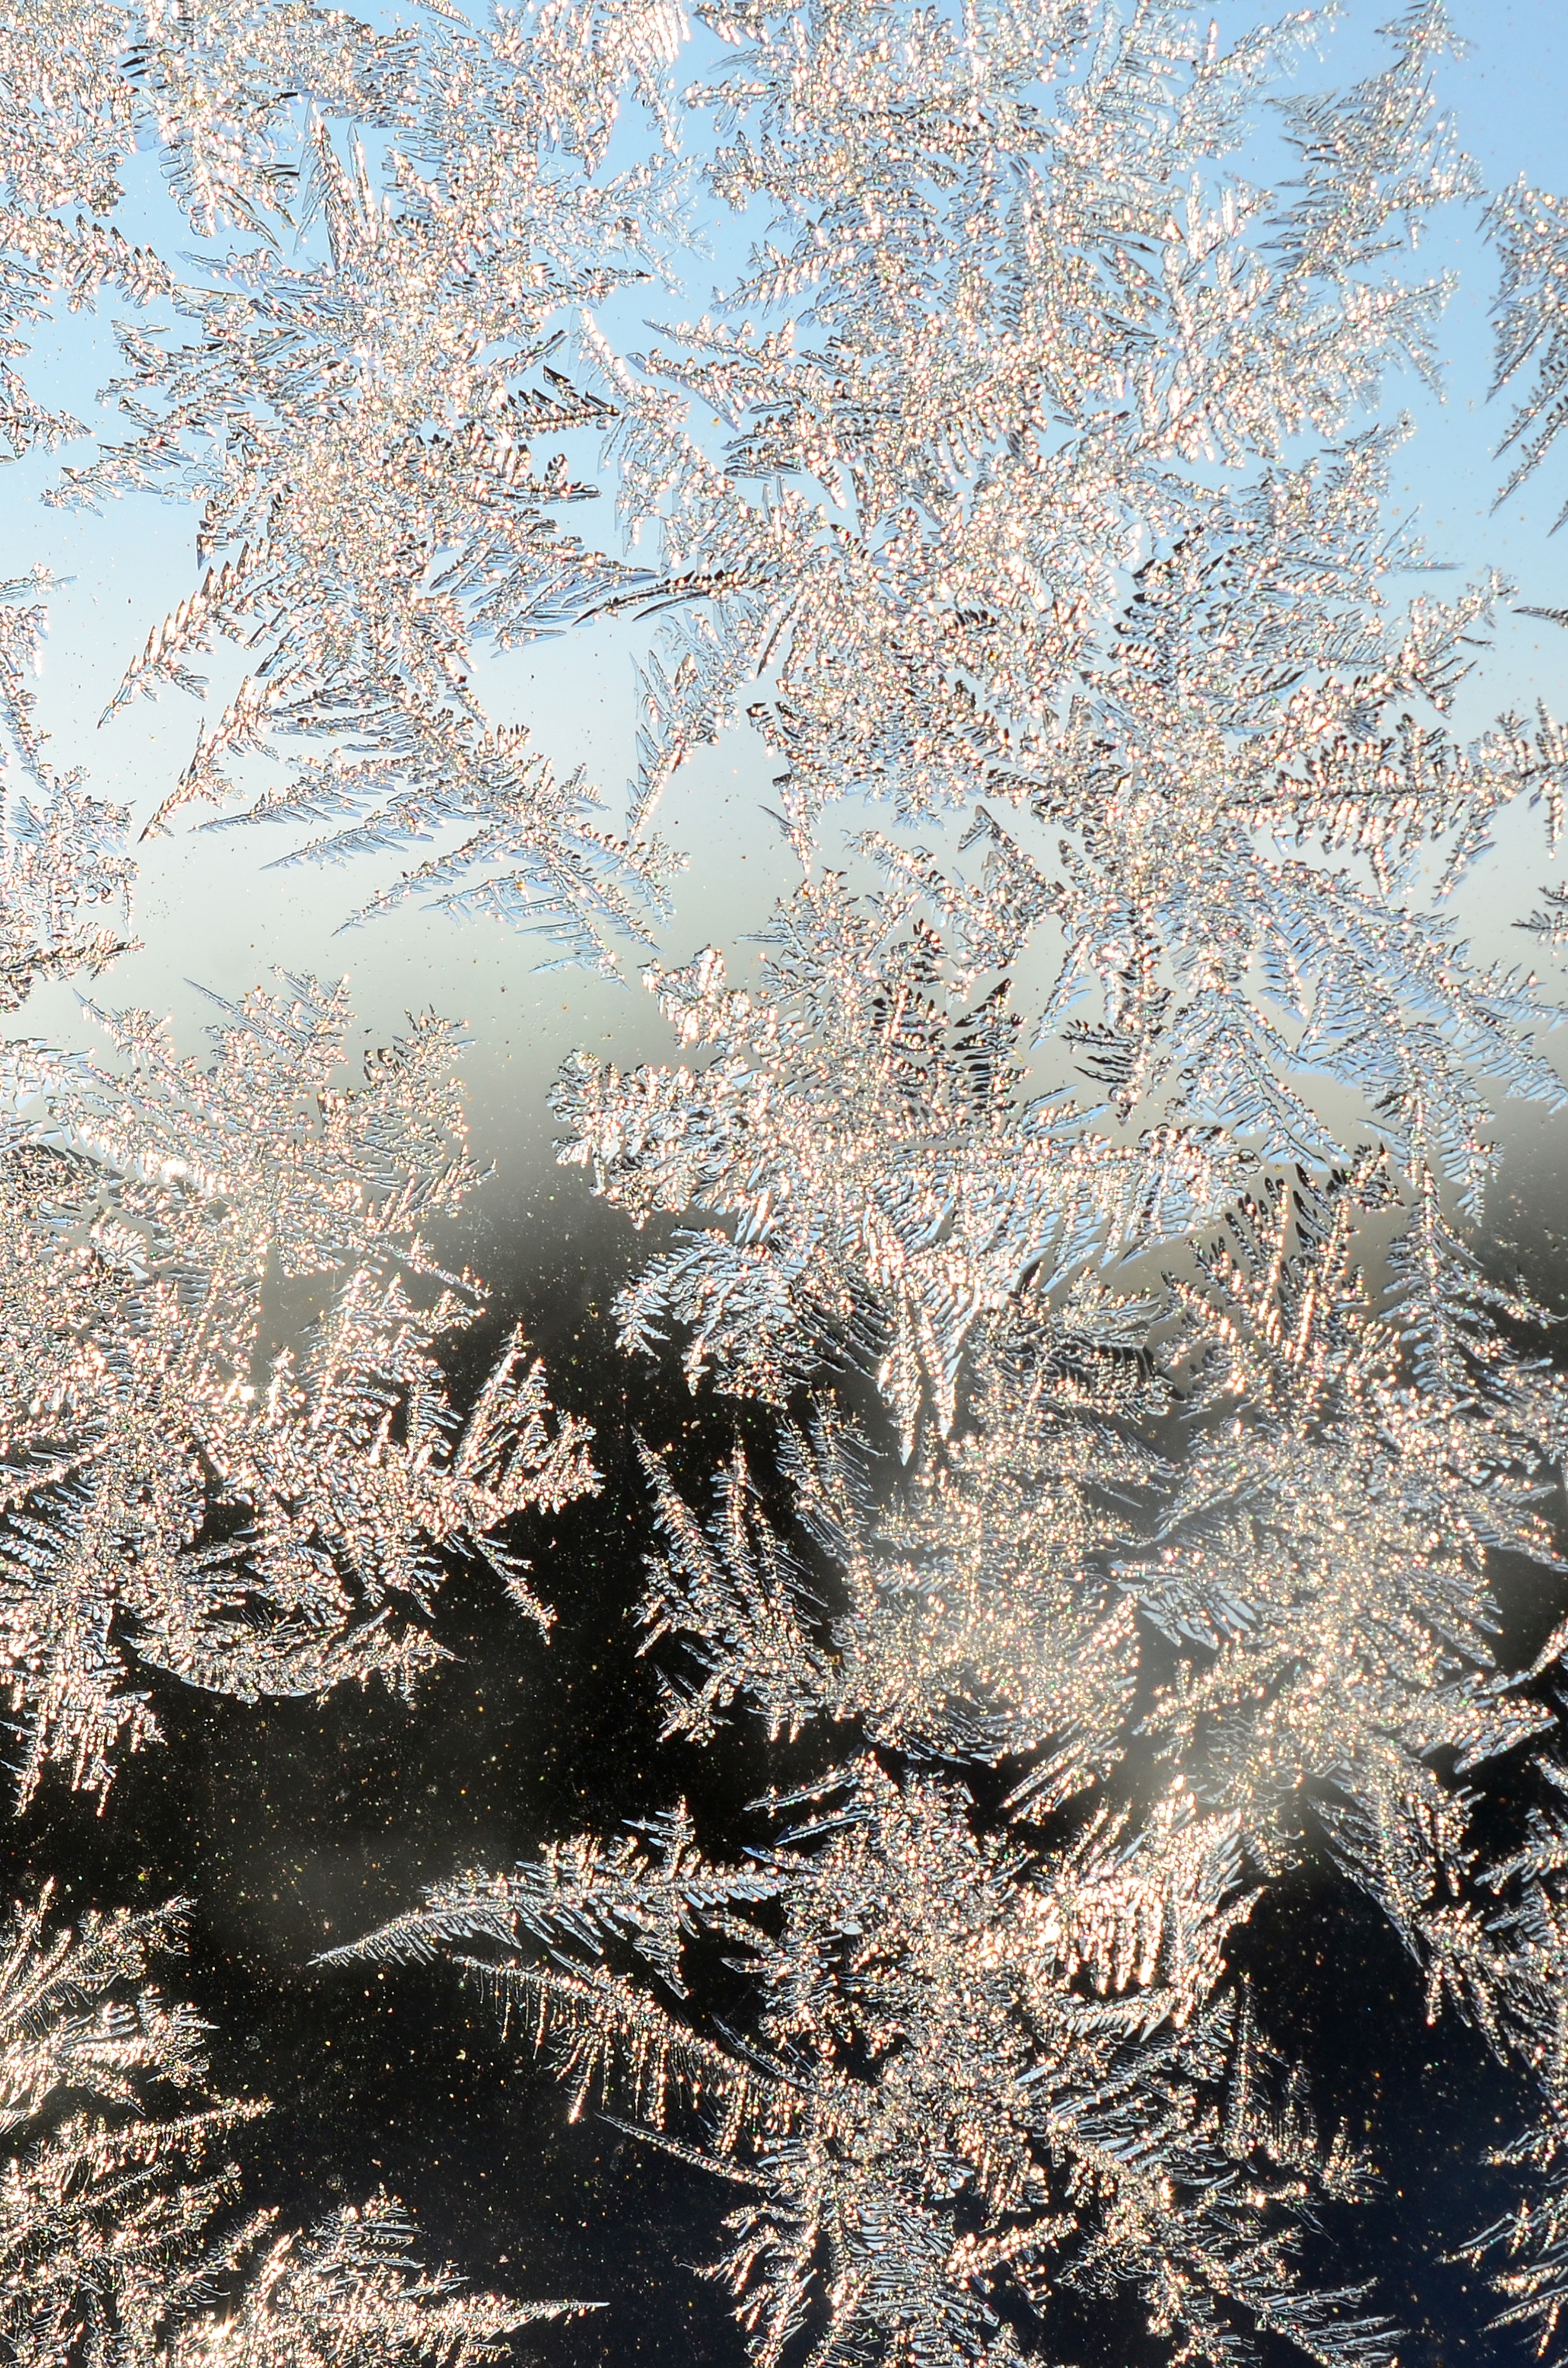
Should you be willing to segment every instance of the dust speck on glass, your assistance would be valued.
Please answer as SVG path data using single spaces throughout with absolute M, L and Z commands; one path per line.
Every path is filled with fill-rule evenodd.
M 7 1898 L 0 1930 L 0 2362 L 19 2368 L 465 2368 L 485 2361 L 791 2368 L 1442 2368 L 1568 2358 L 1568 1226 L 1562 1017 L 1568 492 L 1568 22 L 1543 2 L 1218 16 L 1154 0 L 565 0 L 338 11 L 295 0 L 0 0 L 0 1674 Z

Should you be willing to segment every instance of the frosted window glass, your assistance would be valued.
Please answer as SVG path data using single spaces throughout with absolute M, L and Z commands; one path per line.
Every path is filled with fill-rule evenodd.
M 359 2368 L 519 2359 L 848 2368 L 1498 2362 L 1552 2346 L 1568 2291 L 1568 1967 L 1560 995 L 1568 388 L 1567 24 L 1541 3 L 1260 22 L 1108 0 L 551 0 L 471 19 L 440 1 L 351 17 L 300 0 L 30 0 L 0 12 L 0 1680 L 12 1912 L 0 1946 L 0 2357 L 20 2368 Z

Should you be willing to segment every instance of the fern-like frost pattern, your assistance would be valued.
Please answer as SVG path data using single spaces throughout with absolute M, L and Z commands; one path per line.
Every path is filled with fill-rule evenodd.
M 350 921 L 417 899 L 507 923 L 608 975 L 638 942 L 675 1055 L 630 1068 L 578 1052 L 555 1083 L 561 1161 L 653 1242 L 617 1304 L 620 1347 L 736 1404 L 734 1451 L 706 1474 L 653 1435 L 638 1442 L 651 1526 L 638 1616 L 672 1738 L 720 1751 L 738 1722 L 807 1761 L 713 1857 L 685 1805 L 452 1880 L 334 1961 L 453 1961 L 548 2057 L 570 2094 L 738 2195 L 717 2261 L 758 2368 L 990 2368 L 1066 2354 L 1087 2308 L 1125 2301 L 1172 2362 L 1392 2368 L 1398 2335 L 1370 2283 L 1318 2273 L 1376 2183 L 1370 2148 L 1327 2130 L 1240 1967 L 1254 1918 L 1305 1869 L 1363 1894 L 1404 1944 L 1415 2009 L 1490 2050 L 1519 2108 L 1502 2215 L 1454 2240 L 1545 2356 L 1568 2306 L 1568 1780 L 1555 1741 L 1567 1621 L 1518 1667 L 1499 1599 L 1504 1563 L 1557 1602 L 1567 1403 L 1545 1312 L 1481 1247 L 1506 1104 L 1565 1101 L 1544 1040 L 1561 1015 L 1533 972 L 1471 952 L 1458 915 L 1510 812 L 1561 837 L 1568 742 L 1547 705 L 1461 736 L 1453 702 L 1510 588 L 1492 574 L 1436 598 L 1423 544 L 1389 512 L 1398 372 L 1437 388 L 1447 280 L 1420 252 L 1436 211 L 1484 194 L 1439 97 L 1455 45 L 1438 0 L 1405 9 L 1363 81 L 1310 93 L 1311 14 L 1223 39 L 1168 0 L 550 0 L 476 28 L 442 5 L 389 30 L 297 0 L 38 0 L 0 30 L 0 430 L 17 457 L 85 434 L 29 384 L 28 342 L 55 308 L 119 304 L 119 426 L 58 466 L 54 503 L 166 498 L 196 519 L 190 589 L 126 659 L 108 715 L 170 689 L 204 702 L 192 757 L 147 822 L 290 832 L 283 861 L 384 864 Z M 106 1013 L 101 1057 L 9 1041 L 0 1152 L 0 1656 L 23 1807 L 52 1769 L 100 1798 L 172 1679 L 250 1699 L 378 1676 L 407 1687 L 442 1652 L 433 1602 L 451 1557 L 474 1558 L 545 1629 L 513 1520 L 595 1489 L 587 1424 L 555 1409 L 517 1332 L 462 1404 L 439 1360 L 485 1301 L 435 1245 L 472 1186 L 445 1023 L 424 1017 L 349 1079 L 347 991 L 292 978 L 221 1008 L 204 1067 L 144 1013 Z M 381 2196 L 293 2236 L 221 2219 L 232 2191 L 199 2167 L 247 2109 L 151 2105 L 204 2082 L 199 2026 L 145 1983 L 170 1918 L 101 1917 L 52 1931 L 45 1899 L 17 1910 L 0 1982 L 10 2129 L 0 2309 L 18 2362 L 482 2361 L 532 2315 L 420 2271 L 402 2209 Z M 0 1004 L 116 959 L 133 918 L 130 815 L 50 765 L 31 687 L 50 586 L 39 575 L 0 586 Z M 693 753 L 742 731 L 771 757 L 791 886 L 751 964 L 661 939 L 677 866 L 653 817 Z M 1568 409 L 1568 214 L 1524 180 L 1489 200 L 1504 497 L 1551 468 Z M 614 621 L 641 634 L 638 759 L 623 828 L 583 776 L 481 696 L 492 655 Z M 701 318 L 626 336 L 629 303 L 682 281 L 690 199 L 744 215 L 747 259 Z M 134 193 L 152 151 L 196 253 L 142 240 Z M 1568 889 L 1545 883 L 1518 922 L 1544 958 L 1568 941 Z M 1481 1847 L 1476 1791 L 1507 1768 L 1517 1848 Z M 219 706 L 202 668 L 238 650 L 244 672 Z
M 0 1591 L 5 1679 L 22 1741 L 16 1770 L 24 1803 L 51 1764 L 101 1796 L 120 1756 L 158 1733 L 139 1667 L 241 1697 L 319 1692 L 353 1677 L 410 1685 L 440 1654 L 425 1620 L 449 1552 L 484 1559 L 525 1612 L 549 1626 L 506 1529 L 528 1507 L 556 1508 L 596 1484 L 582 1420 L 553 1417 L 540 1371 L 515 1334 L 463 1419 L 449 1400 L 432 1346 L 477 1315 L 483 1297 L 471 1278 L 440 1266 L 423 1230 L 456 1207 L 475 1178 L 463 1151 L 449 1027 L 429 1018 L 369 1060 L 358 1087 L 341 1082 L 350 1017 L 347 992 L 296 979 L 222 1010 L 210 1066 L 178 1055 L 165 1029 L 135 1011 L 106 1019 L 114 1066 L 15 1042 L 9 1055 L 15 1117 L 0 1164 L 7 1340 Z M 301 1321 L 286 1339 L 267 1288 L 294 1288 Z
M 95 2368 L 135 2359 L 185 2368 L 280 2368 L 305 2359 L 327 2368 L 439 2362 L 461 2368 L 508 2357 L 506 2337 L 521 2325 L 581 2310 L 581 2304 L 517 2303 L 462 2291 L 453 2272 L 422 2268 L 408 2214 L 385 2192 L 326 2214 L 307 2231 L 279 2233 L 275 2213 L 239 2210 L 240 2171 L 222 2153 L 264 2105 L 212 2096 L 208 2085 L 207 2026 L 188 2006 L 168 2003 L 148 1977 L 156 1958 L 179 1951 L 183 1902 L 157 1911 L 91 1913 L 72 1928 L 54 1920 L 49 1889 L 16 1907 L 0 1936 L 0 2073 L 6 2166 L 0 2212 L 0 2340 L 17 2368 L 42 2368 L 67 2358 Z

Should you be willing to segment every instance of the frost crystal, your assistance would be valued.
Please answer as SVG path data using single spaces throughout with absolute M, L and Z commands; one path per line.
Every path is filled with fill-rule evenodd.
M 294 980 L 222 1010 L 210 1067 L 177 1056 L 165 1031 L 138 1012 L 108 1020 L 117 1069 L 13 1043 L 10 1085 L 19 1113 L 0 1158 L 0 1283 L 8 1333 L 0 1395 L 6 1526 L 0 1531 L 0 1652 L 22 1739 L 17 1784 L 25 1802 L 51 1761 L 101 1794 L 120 1750 L 157 1733 L 148 1699 L 128 1681 L 137 1662 L 239 1696 L 310 1692 L 375 1673 L 406 1685 L 438 1652 L 416 1619 L 442 1580 L 442 1551 L 482 1555 L 532 1618 L 549 1623 L 504 1531 L 528 1506 L 557 1506 L 596 1485 L 581 1420 L 551 1417 L 540 1372 L 514 1335 L 464 1420 L 449 1404 L 431 1345 L 477 1314 L 477 1287 L 435 1262 L 420 1229 L 457 1203 L 470 1183 L 450 1071 L 452 1030 L 431 1018 L 367 1061 L 360 1086 L 339 1082 L 349 1019 L 347 993 Z M 299 1345 L 279 1344 L 277 1291 L 293 1285 Z
M 1444 719 L 1503 586 L 1410 598 L 1425 553 L 1387 518 L 1390 366 L 1431 375 L 1445 283 L 1408 263 L 1430 209 L 1477 186 L 1433 95 L 1448 28 L 1433 4 L 1399 19 L 1387 68 L 1347 92 L 1284 100 L 1269 142 L 1256 110 L 1304 27 L 1202 41 L 1175 8 L 743 5 L 699 12 L 735 57 L 691 95 L 720 125 L 709 187 L 771 224 L 742 284 L 641 360 L 592 336 L 628 519 L 653 531 L 665 623 L 645 677 L 637 826 L 690 752 L 745 714 L 779 761 L 784 825 L 802 871 L 744 985 L 712 949 L 648 979 L 692 1064 L 623 1071 L 578 1054 L 557 1085 L 562 1156 L 634 1222 L 683 1220 L 620 1299 L 622 1340 L 780 1410 L 778 1452 L 738 1447 L 706 1507 L 645 1449 L 662 1533 L 641 1611 L 665 1668 L 667 1729 L 706 1743 L 744 1710 L 778 1736 L 835 1728 L 852 1755 L 799 1826 L 737 1870 L 708 1866 L 682 1818 L 618 1848 L 581 1839 L 508 1877 L 467 1877 L 362 1946 L 370 1956 L 454 1951 L 545 2041 L 580 2105 L 601 2088 L 637 2127 L 749 2191 L 725 2264 L 759 2362 L 1001 2362 L 1072 2293 L 1136 2288 L 1176 2358 L 1232 2362 L 1268 2332 L 1328 2362 L 1382 2357 L 1390 2335 L 1357 2295 L 1297 2282 L 1295 2214 L 1364 2184 L 1345 2145 L 1318 2146 L 1301 2078 L 1273 2063 L 1229 1964 L 1228 1937 L 1263 1888 L 1313 1856 L 1377 1900 L 1422 1968 L 1429 2014 L 1454 2009 L 1548 2096 L 1517 2156 L 1545 2169 L 1548 2194 L 1495 2232 L 1509 2311 L 1551 2333 L 1562 2301 L 1561 1836 L 1548 1825 L 1517 1864 L 1486 1873 L 1470 1839 L 1469 1774 L 1539 1748 L 1563 1632 L 1523 1671 L 1499 1665 L 1498 1555 L 1560 1569 L 1548 1498 L 1568 1435 L 1561 1381 L 1529 1349 L 1544 1312 L 1490 1276 L 1471 1247 L 1503 1099 L 1564 1099 L 1534 1040 L 1557 1017 L 1530 976 L 1472 960 L 1446 906 L 1515 803 L 1561 828 L 1564 741 L 1546 710 L 1460 743 Z M 1539 363 L 1527 466 L 1556 432 L 1554 216 L 1526 191 L 1493 209 L 1505 264 L 1500 379 Z M 750 2019 L 703 2002 L 708 1943 L 753 1978 Z M 834 810 L 856 796 L 892 810 L 833 868 Z M 880 1394 L 903 1468 L 874 1454 L 827 1383 L 869 1417 Z M 1272 191 L 1233 168 L 1245 142 L 1284 166 Z M 976 1771 L 1006 1764 L 1010 1797 L 995 1811 Z M 1528 926 L 1557 943 L 1559 890 Z
M 1497 499 L 1506 500 L 1540 462 L 1562 428 L 1568 403 L 1568 215 L 1561 199 L 1521 180 L 1494 199 L 1488 220 L 1503 261 L 1502 283 L 1495 309 L 1496 334 L 1494 393 L 1531 366 L 1536 377 L 1507 431 L 1502 450 L 1513 457 L 1513 471 Z
M 600 171 L 627 85 L 670 128 L 665 77 L 684 25 L 667 0 L 578 9 L 558 4 L 477 34 L 449 11 L 387 35 L 304 0 L 212 0 L 122 9 L 45 0 L 0 33 L 0 431 L 17 452 L 80 437 L 83 423 L 36 400 L 22 368 L 32 332 L 58 302 L 80 310 L 111 289 L 138 309 L 118 326 L 127 370 L 113 387 L 133 432 L 93 464 L 66 466 L 51 499 L 90 507 L 142 487 L 197 507 L 200 579 L 132 660 L 108 712 L 140 692 L 205 687 L 189 661 L 224 637 L 261 655 L 199 742 L 155 823 L 191 799 L 227 800 L 234 757 L 272 748 L 277 732 L 335 743 L 256 808 L 271 817 L 342 824 L 308 850 L 321 860 L 412 846 L 459 825 L 469 837 L 402 884 L 550 933 L 570 957 L 611 969 L 619 936 L 646 937 L 670 864 L 657 844 L 608 832 L 580 776 L 560 782 L 515 726 L 488 718 L 471 682 L 476 639 L 504 649 L 560 627 L 631 579 L 622 564 L 557 530 L 560 512 L 594 495 L 559 451 L 536 466 L 540 440 L 601 427 L 610 409 L 558 367 L 562 322 L 647 272 L 666 243 L 678 185 L 667 155 Z M 157 145 L 165 188 L 206 245 L 183 280 L 171 256 L 125 235 L 131 162 L 138 142 Z M 152 307 L 195 324 L 190 343 L 174 343 Z M 323 256 L 297 251 L 319 222 Z
M 786 1433 L 783 1460 L 801 1537 L 792 1549 L 770 1527 L 740 1452 L 721 1481 L 717 1514 L 705 1535 L 655 1458 L 646 1452 L 666 1550 L 653 1560 L 642 1615 L 650 1645 L 675 1634 L 698 1658 L 700 1684 L 669 1683 L 667 1729 L 707 1740 L 737 1701 L 762 1714 L 771 1733 L 795 1733 L 816 1718 L 855 1722 L 880 1746 L 972 1763 L 1040 1754 L 1020 1793 L 1038 1804 L 1084 1789 L 1119 1762 L 1137 1682 L 1138 1651 L 1131 1600 L 1107 1577 L 1103 1558 L 1126 1527 L 1112 1512 L 1112 1484 L 1159 1469 L 1129 1429 L 1143 1391 L 1105 1390 L 1106 1420 L 1083 1423 L 1085 1354 L 1077 1343 L 1033 1376 L 1020 1404 L 995 1383 L 977 1427 L 916 1468 L 892 1505 L 879 1504 L 861 1444 L 824 1403 L 808 1433 Z M 810 1549 L 827 1559 L 835 1612 L 824 1630 L 824 1603 L 813 1584 Z
M 412 846 L 455 824 L 471 837 L 403 882 L 397 897 L 435 887 L 461 908 L 491 910 L 559 938 L 569 954 L 609 967 L 617 934 L 644 935 L 668 865 L 658 848 L 605 833 L 579 776 L 560 784 L 516 728 L 491 722 L 471 685 L 476 635 L 504 649 L 560 627 L 627 578 L 624 567 L 556 530 L 560 511 L 594 495 L 558 455 L 539 468 L 530 455 L 539 439 L 601 427 L 608 408 L 551 365 L 564 309 L 595 304 L 647 267 L 649 230 L 667 209 L 668 168 L 655 162 L 597 176 L 628 74 L 654 88 L 677 20 L 667 8 L 610 10 L 585 41 L 561 8 L 483 37 L 433 17 L 416 33 L 383 38 L 308 9 L 211 10 L 186 47 L 167 44 L 161 17 L 129 70 L 152 98 L 171 183 L 200 229 L 232 222 L 261 234 L 262 245 L 208 259 L 218 287 L 170 287 L 166 299 L 198 331 L 183 347 L 133 323 L 120 332 L 128 370 L 115 389 L 137 433 L 86 469 L 66 468 L 57 499 L 87 504 L 144 487 L 199 507 L 198 559 L 227 553 L 150 636 L 110 706 L 166 685 L 203 690 L 189 660 L 224 636 L 264 653 L 199 743 L 156 824 L 191 798 L 227 799 L 233 757 L 271 746 L 275 731 L 338 743 L 255 810 L 275 819 L 344 822 L 309 850 L 316 860 Z M 379 126 L 392 144 L 381 176 L 355 134 L 345 156 L 318 116 L 297 164 L 272 155 L 286 131 L 290 69 L 301 50 L 318 106 Z M 267 215 L 325 232 L 324 260 L 286 259 L 268 233 Z
M 46 577 L 0 583 L 0 768 L 3 771 L 4 819 L 0 830 L 0 1010 L 12 1011 L 25 1002 L 36 979 L 102 971 L 123 951 L 134 866 L 125 848 L 128 813 L 87 796 L 76 773 L 61 779 L 46 760 L 28 676 L 36 668 L 47 619 L 42 601 Z
M 620 1304 L 623 1339 L 648 1347 L 672 1319 L 693 1328 L 686 1366 L 693 1381 L 712 1361 L 732 1384 L 778 1399 L 839 1343 L 870 1357 L 907 1444 L 927 1399 L 942 1429 L 951 1427 L 959 1367 L 974 1326 L 1006 1308 L 1027 1281 L 1043 1291 L 1119 1254 L 1175 1240 L 1226 1205 L 1248 1167 L 1208 1128 L 1163 1127 L 1121 1144 L 1091 1129 L 1067 1096 L 1017 1107 L 1018 1022 L 1002 988 L 959 1006 L 945 946 L 901 894 L 862 905 L 834 875 L 807 884 L 776 917 L 770 959 L 756 996 L 727 990 L 722 960 L 710 951 L 685 971 L 648 974 L 683 1039 L 718 1054 L 701 1071 L 645 1069 L 626 1076 L 582 1054 L 567 1066 L 551 1104 L 574 1131 L 561 1157 L 593 1168 L 598 1190 L 641 1222 L 660 1210 L 733 1218 L 733 1233 L 709 1228 L 653 1262 Z M 1098 1312 L 1092 1292 L 1074 1309 L 1092 1334 Z
M 556 1086 L 562 1159 L 657 1240 L 619 1306 L 622 1342 L 763 1408 L 710 1481 L 643 1446 L 657 1533 L 640 1611 L 673 1735 L 711 1747 L 741 1715 L 843 1764 L 770 1803 L 781 1825 L 739 1861 L 710 1862 L 684 1810 L 439 1887 L 358 1952 L 464 1961 L 548 2048 L 572 2091 L 742 2191 L 720 2271 L 765 2368 L 996 2368 L 1074 2339 L 1072 2300 L 1133 2293 L 1175 2360 L 1230 2368 L 1282 2338 L 1325 2368 L 1389 2361 L 1392 2331 L 1363 2290 L 1311 2275 L 1307 2241 L 1370 2177 L 1264 2035 L 1234 1949 L 1258 1899 L 1305 1862 L 1374 1900 L 1411 1956 L 1416 2006 L 1470 2023 L 1523 2095 L 1515 2203 L 1467 2249 L 1546 2351 L 1568 2300 L 1568 1778 L 1551 1748 L 1568 1622 L 1514 1667 L 1498 1607 L 1501 1559 L 1561 1584 L 1556 1503 L 1568 1418 L 1540 1309 L 1474 1246 L 1505 1100 L 1563 1104 L 1538 980 L 1470 953 L 1450 905 L 1513 806 L 1562 831 L 1568 740 L 1545 707 L 1461 741 L 1451 701 L 1506 586 L 1413 592 L 1426 553 L 1388 515 L 1394 369 L 1435 383 L 1445 281 L 1416 253 L 1433 209 L 1481 190 L 1435 94 L 1450 35 L 1436 0 L 1388 28 L 1385 67 L 1344 92 L 1287 90 L 1312 22 L 1207 36 L 1170 0 L 804 0 L 804 5 L 548 0 L 478 31 L 443 6 L 385 33 L 297 0 L 40 0 L 0 32 L 3 428 L 17 453 L 79 433 L 28 388 L 27 341 L 51 307 L 122 298 L 121 438 L 61 472 L 62 503 L 158 493 L 195 510 L 199 579 L 130 661 L 115 700 L 205 685 L 196 661 L 239 643 L 246 668 L 154 819 L 206 800 L 305 830 L 289 860 L 428 852 L 356 918 L 416 895 L 534 929 L 602 969 L 659 913 L 672 863 L 650 821 L 679 766 L 744 717 L 770 753 L 799 877 L 744 981 L 714 948 L 647 974 L 687 1061 L 627 1071 L 578 1053 Z M 516 1338 L 463 1417 L 435 1356 L 480 1300 L 424 1238 L 471 1181 L 434 1020 L 343 1085 L 344 997 L 293 981 L 224 1011 L 206 1071 L 135 1013 L 112 1021 L 113 1064 L 9 1046 L 0 1237 L 0 1629 L 27 1800 L 51 1761 L 96 1791 L 153 1725 L 136 1663 L 248 1696 L 417 1670 L 438 1648 L 423 1617 L 449 1552 L 483 1555 L 540 1622 L 507 1522 L 593 1487 L 585 1425 L 552 1413 Z M 512 2321 L 419 2279 L 389 2205 L 276 2246 L 256 2238 L 229 2317 L 170 2287 L 167 2361 L 479 2357 Z M 0 705 L 13 763 L 0 858 L 0 993 L 110 958 L 131 879 L 121 816 L 47 768 L 24 680 L 41 624 L 26 580 L 0 598 Z M 478 695 L 483 655 L 615 614 L 652 624 L 629 828 Z M 1568 244 L 1561 201 L 1521 182 L 1491 203 L 1509 493 L 1545 460 L 1568 415 Z M 628 291 L 673 269 L 697 176 L 756 240 L 739 284 L 640 357 L 621 336 Z M 647 562 L 566 533 L 594 438 Z M 177 261 L 135 240 L 139 144 L 202 247 Z M 59 2240 L 62 2295 L 119 2261 L 93 2207 Z M 1514 1773 L 1515 1849 L 1483 1851 L 1470 1784 Z M 142 2070 L 195 2078 L 194 2040 L 148 2009 Z M 115 2170 L 118 2125 L 92 2123 L 62 2192 Z M 1560 948 L 1568 889 L 1543 887 L 1523 928 Z M 882 825 L 835 839 L 848 800 Z
M 1322 2142 L 1301 2090 L 1257 2040 L 1244 1999 L 1224 1977 L 1223 1940 L 1250 1905 L 1238 1890 L 1234 1820 L 1200 1818 L 1178 1789 L 1135 1839 L 1118 1819 L 1097 1819 L 1072 1850 L 1031 1863 L 1017 1847 L 976 1840 L 960 1791 L 931 1782 L 895 1783 L 864 1759 L 810 1799 L 811 1815 L 745 1870 L 710 1865 L 699 1855 L 684 1810 L 653 1824 L 644 1847 L 570 1843 L 510 1878 L 455 1884 L 351 1953 L 381 1960 L 454 1949 L 548 2045 L 580 2109 L 601 2092 L 670 2151 L 710 2167 L 743 2192 L 718 2273 L 737 2292 L 757 2358 L 772 2362 L 810 2328 L 818 2359 L 1004 2363 L 1023 2356 L 998 2297 L 1021 2300 L 1051 2326 L 1052 2296 L 1131 2285 L 1144 2297 L 1152 2326 L 1205 2361 L 1247 2358 L 1251 2329 L 1283 2334 L 1324 2365 L 1390 2360 L 1387 2326 L 1362 2311 L 1359 2293 L 1312 2291 L 1299 2279 L 1300 2214 L 1310 2197 L 1354 2198 L 1365 2174 L 1343 2138 Z M 686 2001 L 686 1955 L 710 1936 L 722 1940 L 750 1976 L 756 2007 L 744 2032 L 704 2030 Z
M 180 1903 L 153 1913 L 88 1915 L 74 1930 L 48 1926 L 49 1888 L 15 1912 L 0 1939 L 0 2060 L 6 2164 L 0 2199 L 0 2342 L 16 2368 L 51 2368 L 66 2358 L 87 2368 L 153 2360 L 179 2368 L 291 2368 L 307 2359 L 324 2368 L 385 2368 L 436 2360 L 458 2368 L 510 2356 L 503 2337 L 524 2323 L 580 2309 L 580 2304 L 517 2304 L 460 2292 L 452 2274 L 419 2269 L 407 2214 L 386 2194 L 332 2213 L 305 2235 L 274 2235 L 272 2212 L 233 2221 L 238 2169 L 205 2164 L 260 2107 L 206 2097 L 205 2026 L 188 2006 L 168 2006 L 145 1978 L 153 1957 L 177 1947 Z

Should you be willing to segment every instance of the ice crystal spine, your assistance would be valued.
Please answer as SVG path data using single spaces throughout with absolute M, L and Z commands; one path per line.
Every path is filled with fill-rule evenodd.
M 61 777 L 48 760 L 29 676 L 37 670 L 47 626 L 48 577 L 39 569 L 32 577 L 0 584 L 0 1010 L 17 1010 L 40 979 L 102 973 L 128 946 L 127 928 L 134 867 L 126 845 L 130 813 L 87 794 L 79 773 Z

